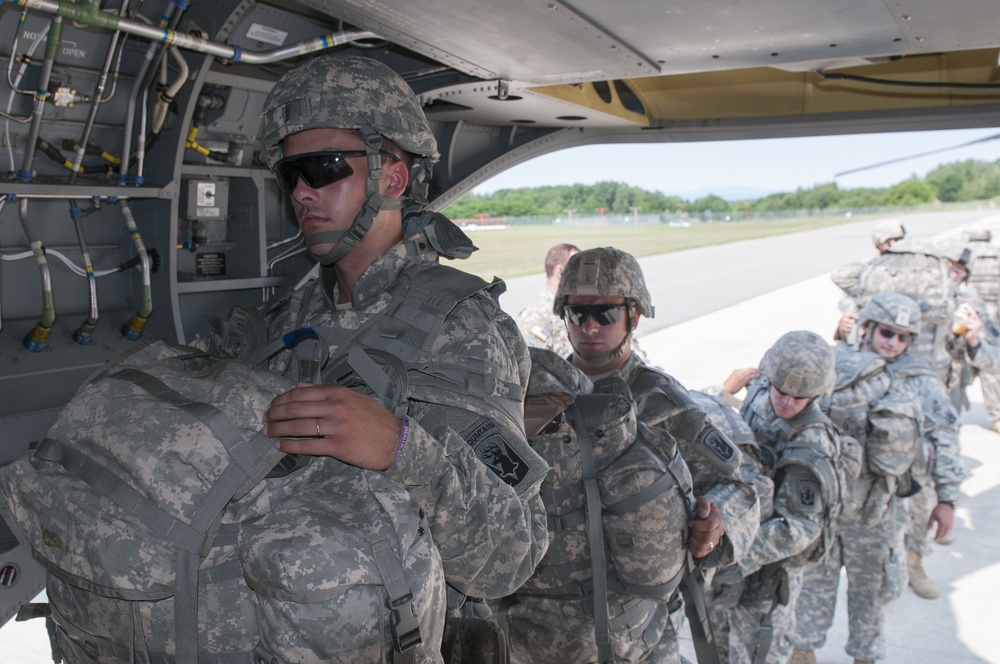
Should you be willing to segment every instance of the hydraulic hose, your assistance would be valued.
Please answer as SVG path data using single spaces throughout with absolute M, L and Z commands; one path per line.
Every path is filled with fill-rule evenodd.
M 42 318 L 24 338 L 23 343 L 27 349 L 33 352 L 41 352 L 47 345 L 51 330 L 56 318 L 51 277 L 43 245 L 35 233 L 28 214 L 28 199 L 20 199 L 19 204 L 19 214 L 22 227 L 30 248 L 35 257 L 40 270 L 42 285 Z
M 153 311 L 151 281 L 151 262 L 139 232 L 128 202 L 122 201 L 122 212 L 139 258 L 142 277 L 142 299 L 139 311 L 124 324 L 121 330 L 122 335 L 130 340 L 135 340 L 140 337 Z

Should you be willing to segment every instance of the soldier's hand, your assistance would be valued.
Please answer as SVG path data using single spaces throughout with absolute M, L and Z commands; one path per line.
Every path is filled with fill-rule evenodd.
M 721 539 L 725 533 L 721 514 L 712 501 L 701 496 L 697 501 L 696 511 L 697 515 L 694 520 L 689 521 L 689 533 L 688 548 L 694 558 L 702 558 L 708 556 L 719 546 Z
M 937 528 L 934 537 L 937 542 L 943 538 L 952 530 L 954 523 L 954 509 L 950 504 L 944 503 L 938 503 L 932 511 L 926 527 L 930 529 L 936 524 Z
M 759 368 L 746 368 L 733 370 L 723 383 L 722 386 L 727 393 L 734 395 L 746 386 L 760 374 Z
M 852 332 L 856 323 L 856 314 L 852 313 L 846 313 L 839 319 L 837 330 L 837 339 L 847 339 L 849 334 Z
M 334 457 L 346 463 L 367 469 L 380 471 L 388 469 L 394 462 L 402 430 L 402 422 L 372 397 L 342 386 L 312 385 L 300 382 L 295 388 L 274 398 L 266 414 L 266 435 L 279 439 L 275 445 L 284 453 Z

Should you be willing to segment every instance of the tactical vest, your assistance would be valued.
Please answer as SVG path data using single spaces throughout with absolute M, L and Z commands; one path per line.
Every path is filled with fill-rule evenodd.
M 592 386 L 585 377 L 575 387 L 564 384 L 545 388 L 562 394 L 564 410 L 540 431 L 529 431 L 529 443 L 552 467 L 540 490 L 548 517 L 551 545 L 531 578 L 517 591 L 515 597 L 540 597 L 592 603 L 601 661 L 610 661 L 610 633 L 618 628 L 608 622 L 608 592 L 662 602 L 676 593 L 685 571 L 688 520 L 694 504 L 691 476 L 673 441 L 652 440 L 650 432 L 638 434 L 635 409 L 629 385 L 617 378 L 605 379 Z M 551 415 L 551 402 L 545 417 L 537 418 L 533 411 L 539 406 L 538 381 L 577 371 L 567 362 L 548 350 L 531 348 L 532 372 L 526 404 L 526 420 L 537 423 Z M 551 616 L 553 629 L 560 627 L 557 613 Z
M 425 518 L 406 491 L 382 475 L 326 458 L 285 457 L 261 431 L 263 414 L 274 396 L 293 387 L 291 381 L 245 362 L 210 356 L 191 348 L 155 340 L 121 356 L 86 381 L 60 415 L 43 442 L 0 471 L 0 509 L 47 571 L 54 654 L 70 662 L 147 661 L 153 662 L 364 661 L 439 661 L 438 647 L 443 621 L 444 574 Z
M 954 295 L 956 286 L 950 274 L 946 260 L 937 255 L 933 249 L 914 241 L 901 241 L 868 264 L 859 279 L 857 302 L 862 308 L 874 295 L 885 292 L 896 292 L 910 297 L 919 303 L 922 314 L 920 332 L 908 351 L 926 361 L 943 381 L 947 380 L 951 358 L 947 347 L 952 317 L 955 308 Z
M 294 294 L 287 304 L 291 311 L 291 328 L 300 328 L 308 315 L 308 323 L 335 351 L 331 363 L 354 344 L 387 352 L 397 357 L 406 365 L 412 398 L 473 411 L 484 417 L 493 418 L 500 416 L 517 429 L 521 428 L 523 413 L 521 409 L 524 393 L 521 384 L 505 380 L 488 361 L 463 356 L 460 362 L 434 355 L 432 347 L 447 317 L 460 302 L 481 293 L 492 299 L 502 293 L 505 287 L 502 281 L 487 282 L 479 277 L 445 265 L 423 262 L 407 266 L 388 289 L 385 305 L 357 325 L 347 328 L 331 325 L 336 316 L 332 302 L 320 312 L 308 312 L 308 306 L 319 287 L 330 293 L 330 283 L 319 279 Z M 321 273 L 325 278 L 333 273 L 329 269 Z
M 763 464 L 765 473 L 772 478 L 777 489 L 786 470 L 795 467 L 810 473 L 816 481 L 824 507 L 822 535 L 815 544 L 802 553 L 782 562 L 783 565 L 794 566 L 825 559 L 835 538 L 835 522 L 843 504 L 852 468 L 860 468 L 859 447 L 853 439 L 849 439 L 854 451 L 854 460 L 849 463 L 844 460 L 842 441 L 846 439 L 824 413 L 811 405 L 794 418 L 786 420 L 767 413 L 769 385 L 766 380 L 757 380 L 749 386 L 747 397 L 740 413 L 753 430 L 761 446 Z M 822 429 L 834 444 L 834 455 L 804 442 L 799 434 L 810 428 Z

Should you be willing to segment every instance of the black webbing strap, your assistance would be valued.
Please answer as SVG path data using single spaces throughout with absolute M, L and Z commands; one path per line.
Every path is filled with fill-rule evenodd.
M 587 530 L 591 561 L 593 590 L 595 640 L 598 652 L 598 663 L 615 662 L 613 650 L 611 646 L 606 553 L 601 515 L 601 503 L 592 444 L 578 405 L 574 401 L 570 413 L 577 433 L 580 450 L 583 481 L 586 501 L 587 523 Z
M 698 663 L 703 664 L 720 664 L 717 647 L 708 612 L 704 589 L 705 581 L 702 570 L 696 565 L 690 552 L 687 552 L 686 572 L 681 583 L 681 590 Z

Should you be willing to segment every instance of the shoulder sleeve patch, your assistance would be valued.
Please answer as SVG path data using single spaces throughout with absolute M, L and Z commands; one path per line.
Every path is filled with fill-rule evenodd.
M 702 429 L 698 436 L 699 447 L 703 453 L 718 469 L 727 474 L 732 474 L 738 466 L 740 458 L 740 452 L 728 437 L 712 424 L 708 423 Z
M 530 469 L 528 465 L 506 441 L 503 436 L 503 429 L 497 421 L 492 418 L 483 422 L 466 436 L 466 441 L 473 449 L 477 457 L 487 465 L 494 473 L 508 484 L 516 487 L 526 477 Z
M 547 343 L 551 336 L 547 329 L 544 328 L 540 325 L 535 324 L 530 329 L 530 334 L 542 342 Z

